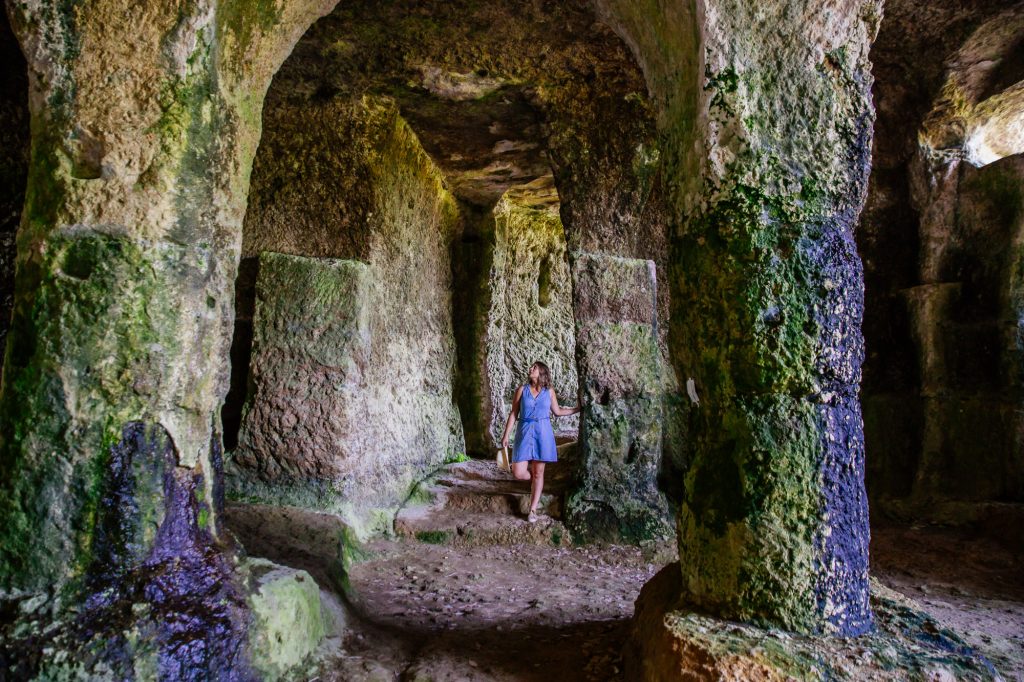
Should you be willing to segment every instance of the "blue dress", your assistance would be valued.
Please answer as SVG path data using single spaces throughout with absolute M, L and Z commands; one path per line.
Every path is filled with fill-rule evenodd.
M 534 460 L 545 462 L 557 462 L 557 453 L 555 439 L 550 421 L 551 405 L 550 390 L 544 387 L 535 399 L 528 384 L 524 386 L 520 401 L 519 417 L 517 426 L 512 461 L 516 462 Z

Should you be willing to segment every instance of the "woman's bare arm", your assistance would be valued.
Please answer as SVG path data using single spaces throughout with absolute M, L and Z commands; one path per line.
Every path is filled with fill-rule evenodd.
M 523 388 L 521 385 L 515 393 L 512 406 L 508 417 L 506 423 L 502 439 L 502 447 L 508 447 L 508 439 L 519 413 L 521 397 Z
M 562 407 L 558 404 L 557 397 L 554 390 L 550 390 L 551 396 L 551 412 L 556 416 L 566 416 L 579 413 L 581 408 L 579 406 L 568 408 Z

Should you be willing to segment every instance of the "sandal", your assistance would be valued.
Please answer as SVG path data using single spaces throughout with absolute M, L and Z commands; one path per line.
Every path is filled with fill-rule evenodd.
M 530 523 L 534 523 L 538 521 L 538 516 L 535 511 L 530 511 L 527 517 L 527 521 Z

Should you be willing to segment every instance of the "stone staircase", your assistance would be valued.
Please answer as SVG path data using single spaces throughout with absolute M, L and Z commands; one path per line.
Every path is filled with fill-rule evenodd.
M 394 528 L 396 535 L 433 543 L 459 545 L 516 544 L 520 543 L 566 545 L 570 543 L 569 533 L 560 521 L 564 494 L 569 486 L 575 458 L 576 442 L 568 442 L 558 446 L 559 462 L 546 468 L 544 493 L 537 508 L 543 516 L 533 525 L 526 520 L 530 497 L 530 481 L 517 481 L 511 474 L 500 471 L 492 460 L 474 460 L 448 465 L 420 484 L 411 499 L 427 501 L 410 502 L 396 514 Z

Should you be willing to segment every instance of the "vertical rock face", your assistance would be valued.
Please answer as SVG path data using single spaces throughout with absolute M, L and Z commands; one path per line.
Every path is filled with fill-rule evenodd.
M 860 326 L 863 304 L 862 270 L 852 238 L 868 173 L 872 116 L 867 51 L 877 17 L 873 4 L 855 8 L 815 2 L 764 7 L 738 2 L 714 2 L 706 7 L 704 42 L 707 50 L 704 129 L 709 152 L 703 195 L 687 217 L 675 246 L 677 358 L 683 374 L 695 380 L 700 427 L 680 521 L 683 584 L 692 601 L 725 615 L 777 624 L 795 630 L 859 634 L 871 627 L 867 578 L 868 532 L 861 419 L 857 396 L 863 347 Z M 771 36 L 758 32 L 766 24 L 777 28 Z
M 679 524 L 684 594 L 689 601 L 720 615 L 800 630 L 857 634 L 871 627 L 867 598 L 867 510 L 863 484 L 863 441 L 857 396 L 861 357 L 862 275 L 852 237 L 867 178 L 872 117 L 867 49 L 880 15 L 876 4 L 846 5 L 830 2 L 762 4 L 725 0 L 705 3 L 688 16 L 695 30 L 672 30 L 673 41 L 659 40 L 668 10 L 649 8 L 655 18 L 645 27 L 632 8 L 607 3 L 640 57 L 656 98 L 674 113 L 692 111 L 686 101 L 696 102 L 696 117 L 668 117 L 660 122 L 667 137 L 678 222 L 672 245 L 672 355 L 681 381 L 686 381 L 693 406 L 691 454 Z M 703 82 L 665 77 L 674 65 L 693 63 Z
M 577 326 L 579 367 L 585 377 L 586 405 L 583 415 L 582 455 L 578 473 L 580 484 L 567 501 L 567 520 L 583 538 L 636 542 L 664 537 L 670 533 L 668 508 L 657 481 L 661 458 L 663 411 L 663 374 L 657 327 L 657 286 L 654 262 L 580 252 L 573 254 L 574 307 L 579 316 Z
M 181 466 L 210 468 L 210 445 L 226 367 L 217 361 L 226 348 L 234 263 L 231 186 L 213 181 L 239 160 L 232 109 L 212 88 L 213 66 L 209 49 L 216 28 L 206 7 L 179 14 L 177 8 L 154 6 L 126 10 L 117 3 L 100 3 L 73 10 L 45 4 L 12 8 L 11 21 L 28 59 L 33 123 L 32 162 L 19 234 L 20 248 L 11 337 L 4 366 L 0 442 L 3 478 L 0 583 L 27 588 L 53 584 L 82 571 L 88 563 L 98 493 L 93 472 L 124 424 L 141 419 L 163 425 L 172 438 Z M 114 86 L 106 81 L 112 65 L 130 63 Z M 123 32 L 125 40 L 106 40 L 107 31 Z M 151 62 L 127 55 L 157 55 Z
M 263 254 L 257 281 L 251 390 L 228 487 L 238 494 L 344 512 L 361 530 L 384 520 L 373 512 L 396 508 L 404 499 L 414 482 L 447 459 L 465 451 L 462 428 L 452 392 L 454 348 L 450 306 L 451 273 L 450 246 L 458 226 L 457 204 L 443 187 L 437 171 L 391 103 L 370 99 L 352 104 L 279 112 L 257 158 L 243 253 L 260 248 L 314 256 L 345 255 L 363 262 Z M 292 147 L 296 132 L 322 129 L 327 140 L 318 146 Z M 352 188 L 340 193 L 331 178 Z M 312 228 L 308 242 L 302 237 L 307 226 Z
M 516 389 L 527 381 L 529 368 L 536 360 L 548 364 L 556 394 L 563 405 L 575 405 L 577 399 L 576 342 L 573 313 L 572 291 L 564 230 L 557 214 L 549 210 L 531 208 L 517 203 L 515 197 L 506 195 L 495 208 L 495 248 L 490 280 L 491 304 L 488 316 L 487 347 L 487 363 L 492 409 L 489 432 L 492 444 L 500 442 Z M 576 437 L 579 419 L 572 416 L 552 419 L 556 435 Z
M 1012 262 L 1017 236 L 1015 163 L 1009 159 L 993 160 L 1020 152 L 1021 72 L 1020 43 L 1022 7 L 1018 1 L 964 2 L 954 8 L 907 0 L 889 1 L 872 57 L 876 78 L 874 93 L 879 110 L 871 185 L 857 242 L 865 260 L 868 301 L 865 328 L 868 351 L 863 395 L 868 453 L 868 491 L 881 510 L 916 517 L 947 517 L 948 502 L 962 514 L 969 506 L 981 511 L 987 501 L 1018 501 L 1022 499 L 1020 426 L 1012 415 L 1021 400 L 1010 358 L 1019 353 L 1012 290 L 1016 276 Z

